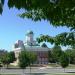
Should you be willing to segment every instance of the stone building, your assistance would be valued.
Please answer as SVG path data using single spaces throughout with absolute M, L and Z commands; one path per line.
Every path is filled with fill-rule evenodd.
M 24 42 L 21 40 L 17 40 L 14 45 L 13 48 L 13 49 L 15 53 L 16 58 L 18 58 L 20 52 L 23 50 L 31 51 L 37 54 L 37 59 L 36 63 L 39 64 L 47 64 L 48 62 L 48 54 L 49 48 L 47 47 L 42 47 L 37 43 L 38 42 L 34 40 L 34 33 L 32 31 L 28 31 L 26 35 L 25 42 Z M 18 60 L 17 61 L 18 63 Z

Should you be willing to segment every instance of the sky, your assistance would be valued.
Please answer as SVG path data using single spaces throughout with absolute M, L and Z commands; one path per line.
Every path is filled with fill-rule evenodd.
M 54 36 L 62 32 L 69 32 L 69 29 L 65 27 L 58 27 L 56 28 L 51 25 L 48 21 L 42 21 L 44 20 L 36 22 L 35 22 L 30 19 L 25 18 L 25 19 L 20 18 L 18 15 L 20 13 L 24 11 L 22 10 L 18 10 L 14 8 L 9 9 L 6 2 L 7 2 L 6 0 L 4 7 L 3 6 L 4 9 L 2 15 L 0 15 L 0 49 L 4 49 L 10 51 L 12 50 L 12 47 L 16 40 L 21 40 L 25 41 L 25 34 L 26 34 L 28 30 L 32 30 L 34 33 L 34 38 L 40 37 L 38 36 L 41 34 L 47 35 Z M 52 46 L 52 44 L 51 46 L 48 42 L 47 46 L 51 48 Z

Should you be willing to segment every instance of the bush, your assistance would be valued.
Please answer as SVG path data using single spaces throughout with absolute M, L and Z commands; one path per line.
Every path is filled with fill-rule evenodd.
M 61 64 L 62 68 L 66 68 L 69 64 L 69 60 L 67 55 L 64 53 L 60 56 L 60 66 Z

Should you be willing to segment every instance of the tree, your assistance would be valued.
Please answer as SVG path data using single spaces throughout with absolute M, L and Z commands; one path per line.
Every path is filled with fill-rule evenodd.
M 56 27 L 62 26 L 66 26 L 67 27 L 71 30 L 72 30 L 72 31 L 64 33 L 59 34 L 55 37 L 50 37 L 50 36 L 47 38 L 46 38 L 48 42 L 49 42 L 61 45 L 74 45 L 75 43 L 75 1 L 73 0 L 42 0 L 44 1 L 38 0 L 15 0 L 17 1 L 13 0 L 8 0 L 8 7 L 10 8 L 14 7 L 20 10 L 20 9 L 24 9 L 26 11 L 20 15 L 19 15 L 20 17 L 25 18 L 25 17 L 33 20 L 36 21 L 41 20 L 39 21 L 44 20 L 46 20 L 50 22 L 51 24 L 52 25 Z M 44 39 L 43 41 L 45 41 Z
M 69 64 L 72 64 L 73 59 L 72 58 L 72 50 L 71 49 L 67 49 L 65 52 L 69 59 Z
M 12 63 L 16 60 L 15 55 L 15 54 L 12 50 L 10 53 L 9 51 L 10 59 L 11 63 Z
M 37 59 L 37 57 L 36 53 L 30 51 L 29 54 L 30 65 L 35 63 Z
M 2 58 L 7 52 L 5 49 L 0 49 L 0 62 Z
M 19 65 L 22 69 L 26 68 L 29 64 L 29 61 L 28 52 L 24 51 L 20 51 L 22 52 L 19 54 Z
M 31 72 L 31 64 L 33 64 L 36 60 L 36 56 L 33 52 L 25 51 L 21 51 L 21 53 L 19 55 L 19 66 L 23 69 L 23 73 L 24 73 L 24 69 L 28 66 L 30 66 L 30 74 Z
M 60 58 L 60 66 L 61 64 L 62 68 L 66 68 L 69 64 L 69 60 L 67 55 L 64 53 L 63 53 Z
M 13 52 L 6 52 L 5 54 L 1 56 L 1 61 L 5 66 L 6 64 L 8 69 L 8 66 L 11 62 L 12 64 L 14 60 L 15 62 L 15 56 Z
M 36 61 L 36 55 L 34 53 L 26 51 L 21 51 L 21 53 L 19 55 L 19 66 L 24 69 L 25 68 Z
M 73 49 L 67 49 L 65 52 L 69 59 L 69 64 L 75 64 L 75 50 Z
M 20 17 L 25 18 L 25 17 L 33 20 L 36 21 L 41 20 L 39 21 L 43 20 L 41 19 L 49 21 L 51 24 L 52 25 L 56 27 L 59 26 L 65 26 L 71 29 L 71 30 L 75 30 L 75 12 L 74 14 L 75 10 L 75 8 L 74 4 L 75 6 L 75 1 L 73 0 L 68 0 L 70 1 L 64 0 L 42 0 L 44 1 L 36 0 L 18 0 L 16 1 L 12 0 L 8 0 L 8 4 L 9 8 L 16 7 L 18 9 L 24 8 L 23 9 L 26 11 L 20 15 Z M 75 32 L 64 32 L 66 33 L 62 33 L 55 36 L 57 37 L 50 37 L 49 35 L 47 39 L 46 37 L 48 36 L 44 35 L 47 40 L 46 41 L 57 44 L 61 45 L 60 44 L 65 46 L 67 45 L 71 45 L 75 44 Z M 46 40 L 44 39 L 43 39 L 42 42 Z
M 63 51 L 62 51 L 60 46 L 55 45 L 52 49 L 52 54 L 54 58 L 56 63 L 59 62 L 60 56 L 62 55 Z
M 2 14 L 4 2 L 4 0 L 0 0 L 0 14 Z
M 0 49 L 0 69 L 1 71 L 1 67 L 3 67 L 2 61 L 1 60 L 2 60 L 2 56 L 3 56 L 8 52 L 4 49 Z
M 75 45 L 71 45 L 73 46 L 71 48 L 75 50 Z
M 42 0 L 44 1 L 36 0 L 37 1 L 33 0 L 16 0 L 18 1 L 12 0 L 8 0 L 8 4 L 9 8 L 16 7 L 18 9 L 19 9 L 23 8 L 25 11 L 25 13 L 24 13 L 20 16 L 24 18 L 25 17 L 30 18 L 35 21 L 44 19 L 45 20 L 49 21 L 49 22 L 53 24 L 51 25 L 58 26 L 64 26 L 71 27 L 71 29 L 75 29 L 75 21 L 74 23 L 75 19 L 74 20 L 75 16 L 75 12 L 74 14 L 75 10 L 75 6 L 73 5 L 75 5 L 75 1 L 73 0 L 68 0 L 70 1 L 64 0 L 53 0 L 55 1 L 51 0 Z
M 55 63 L 56 62 L 54 57 L 52 51 L 49 50 L 48 53 L 48 61 L 51 63 Z
M 67 49 L 65 52 L 66 54 L 69 58 L 69 63 L 74 64 L 75 64 L 75 53 L 74 55 L 75 51 L 74 49 Z
M 10 61 L 10 57 L 9 53 L 6 53 L 6 54 L 2 56 L 1 62 L 2 62 L 5 66 L 6 64 L 8 69 L 8 64 L 9 66 L 11 59 Z
M 66 45 L 70 46 L 74 46 L 75 44 L 75 32 L 71 32 L 69 33 L 66 32 L 59 34 L 54 37 L 47 35 L 42 35 L 38 38 L 37 39 L 38 43 L 43 42 L 48 42 L 52 44 L 59 45 L 68 46 Z
M 30 52 L 32 51 L 28 52 L 29 57 L 28 55 L 29 59 L 29 63 L 30 69 L 30 75 L 31 75 L 31 64 L 34 64 L 35 63 L 37 59 L 37 55 L 35 54 L 33 53 L 35 52 Z
M 29 65 L 29 61 L 28 52 L 24 51 L 21 51 L 20 55 L 19 53 L 19 57 L 18 60 L 19 58 L 19 62 L 18 65 L 21 66 L 19 67 L 23 69 L 23 75 L 24 73 L 24 69 Z

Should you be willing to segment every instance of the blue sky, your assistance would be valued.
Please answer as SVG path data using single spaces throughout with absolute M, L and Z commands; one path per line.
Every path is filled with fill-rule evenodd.
M 24 18 L 26 19 L 23 19 L 17 16 L 17 14 L 21 13 L 22 11 L 23 10 L 19 11 L 17 9 L 13 8 L 9 10 L 9 8 L 7 6 L 6 2 L 5 2 L 3 14 L 1 15 L 0 16 L 0 49 L 5 49 L 10 51 L 12 48 L 12 46 L 16 40 L 23 40 L 24 42 L 25 38 L 25 35 L 27 31 L 28 30 L 32 30 L 34 32 L 35 36 L 36 37 L 34 38 L 39 37 L 40 34 L 47 34 L 51 36 L 54 36 L 62 32 L 66 32 L 67 31 L 68 33 L 69 29 L 65 27 L 60 27 L 56 28 L 51 25 L 50 24 L 50 23 L 46 21 L 43 21 L 39 22 L 41 21 L 35 22 L 34 21 Z M 49 44 L 48 45 L 49 47 L 53 47 Z

